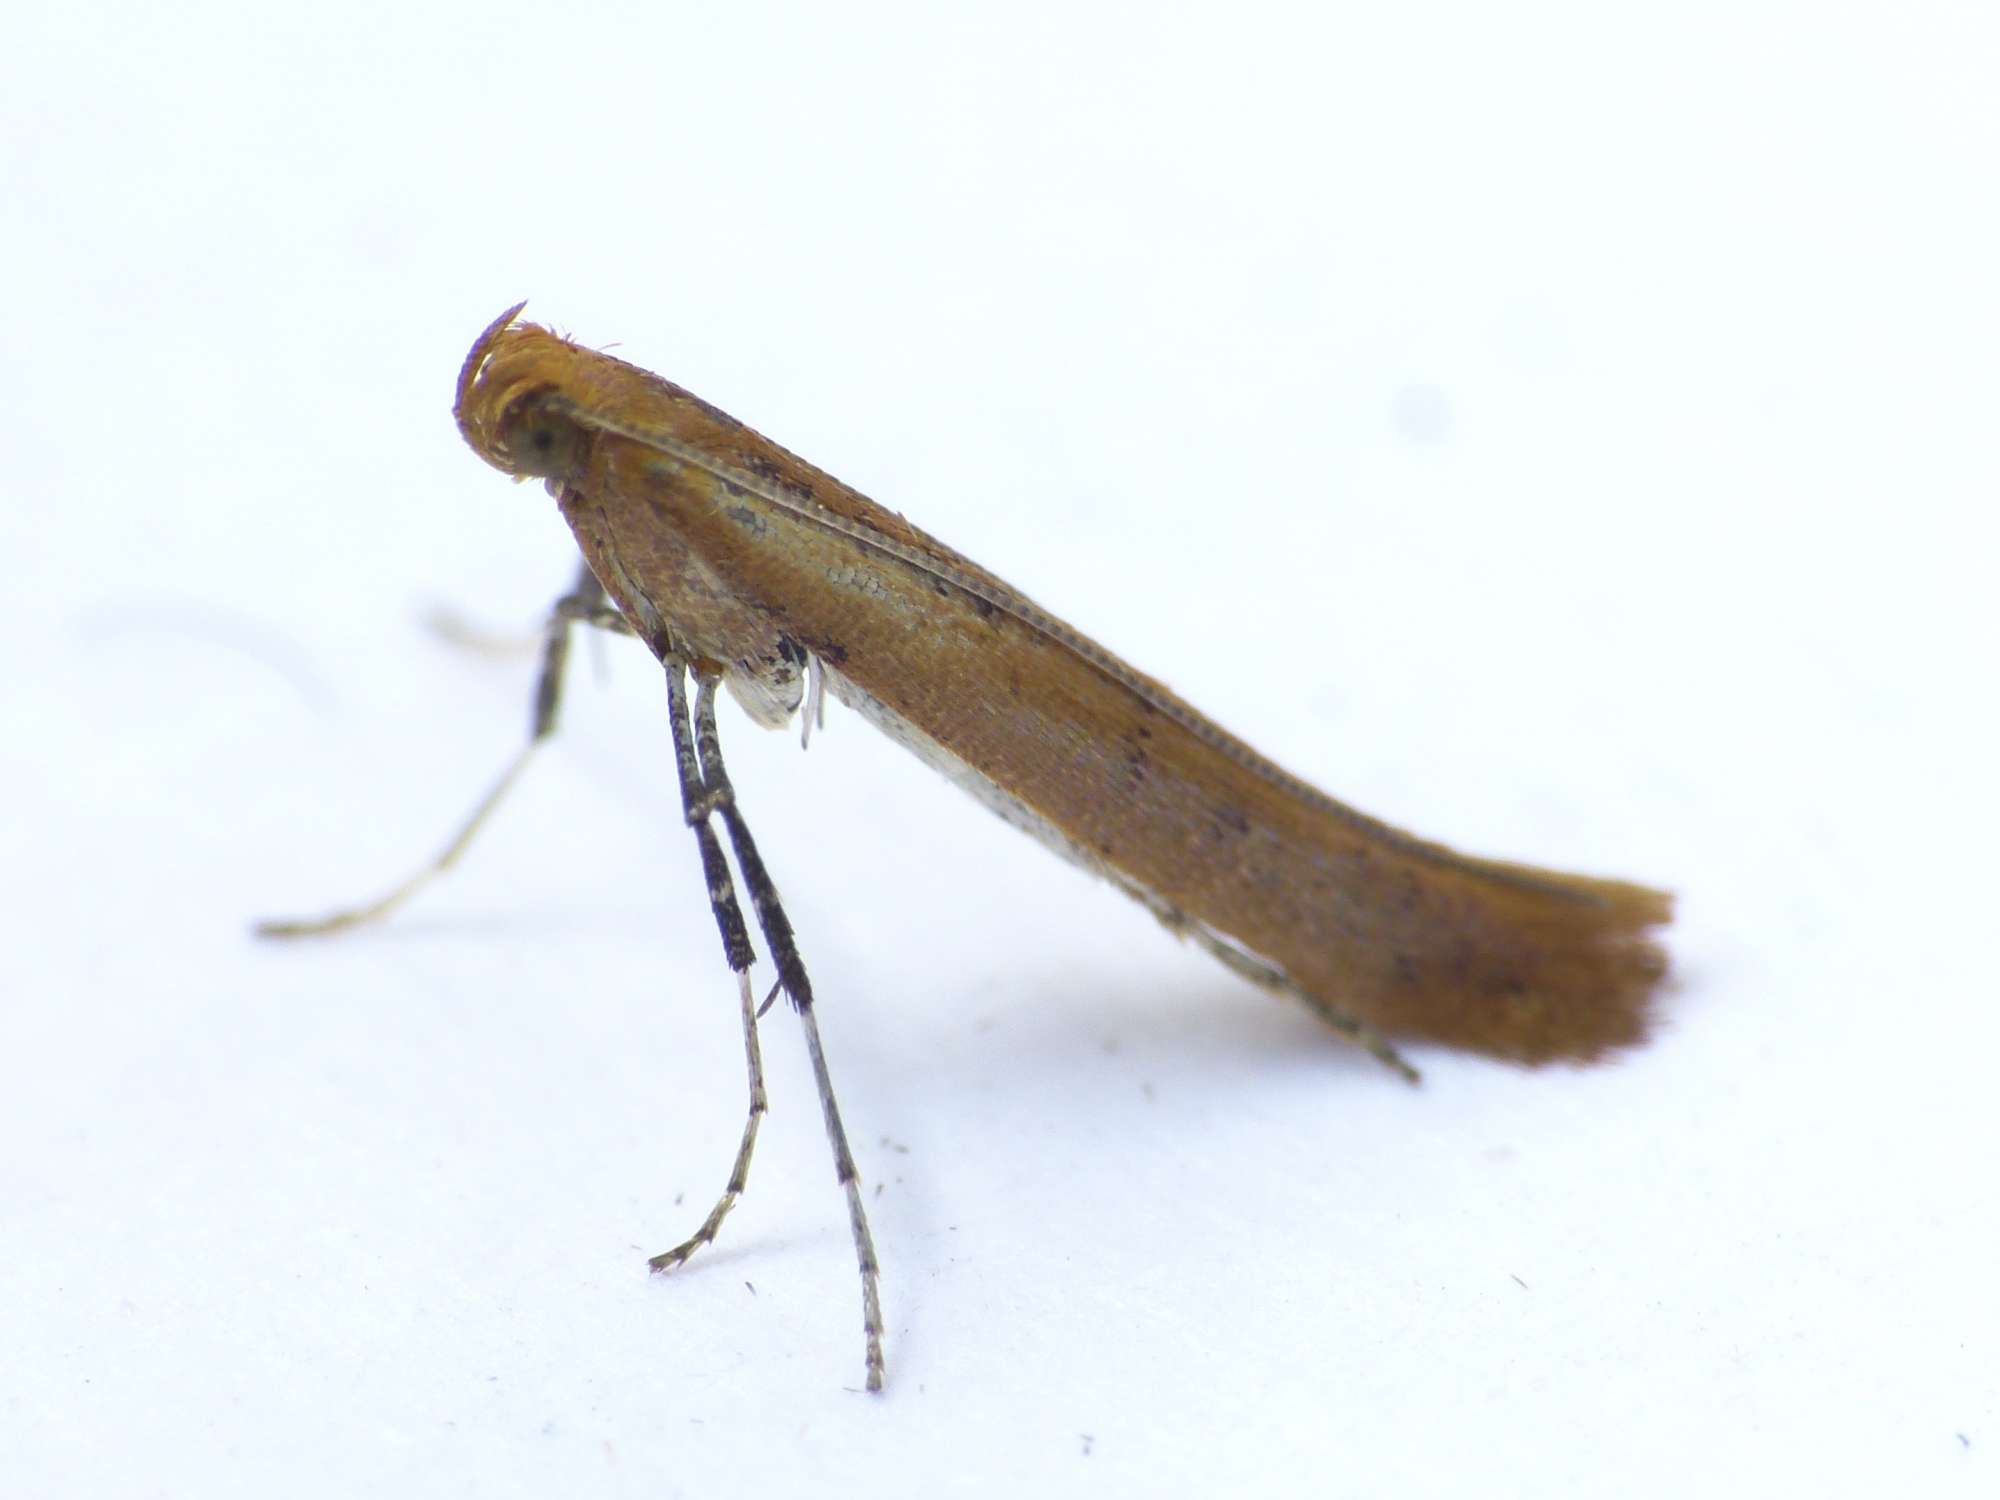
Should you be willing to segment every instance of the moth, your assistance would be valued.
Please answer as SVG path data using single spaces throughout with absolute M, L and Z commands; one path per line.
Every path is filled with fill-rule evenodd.
M 795 936 L 723 764 L 714 702 L 724 686 L 756 725 L 779 729 L 801 714 L 808 732 L 831 695 L 1059 855 L 1113 884 L 1248 981 L 1299 1002 L 1411 1081 L 1417 1077 L 1390 1038 L 1412 1038 L 1522 1063 L 1587 1062 L 1644 1040 L 1669 965 L 1658 934 L 1672 917 L 1671 896 L 1642 885 L 1469 856 L 1387 825 L 1315 789 L 982 567 L 673 383 L 518 318 L 517 304 L 482 331 L 459 372 L 454 413 L 465 440 L 486 463 L 517 479 L 541 478 L 576 536 L 584 567 L 549 619 L 529 741 L 441 855 L 381 900 L 319 920 L 262 923 L 270 937 L 329 933 L 384 915 L 457 859 L 556 724 L 571 628 L 579 623 L 636 635 L 664 666 L 678 781 L 741 1009 L 751 1102 L 726 1190 L 694 1236 L 649 1263 L 668 1270 L 711 1241 L 743 1190 L 766 1106 L 757 1023 L 782 990 L 801 1022 L 851 1227 L 862 1284 L 866 1387 L 880 1390 L 884 1371 L 878 1264 Z M 722 842 L 726 839 L 778 977 L 760 1006 L 748 980 L 755 954 Z

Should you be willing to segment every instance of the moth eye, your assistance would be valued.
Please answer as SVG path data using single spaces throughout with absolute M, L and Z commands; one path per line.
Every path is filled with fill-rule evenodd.
M 511 468 L 522 477 L 568 477 L 580 466 L 588 441 L 585 432 L 567 417 L 532 404 L 511 418 L 505 426 L 505 444 Z

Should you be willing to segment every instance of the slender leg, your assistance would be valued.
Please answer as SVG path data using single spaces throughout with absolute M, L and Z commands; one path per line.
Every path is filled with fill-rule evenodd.
M 573 589 L 553 606 L 546 627 L 542 665 L 533 702 L 529 738 L 501 776 L 437 856 L 403 882 L 376 900 L 314 919 L 267 919 L 254 924 L 255 935 L 266 938 L 291 938 L 329 935 L 387 917 L 426 885 L 454 865 L 520 777 L 536 751 L 556 730 L 573 621 L 630 632 L 621 615 L 606 605 L 602 589 L 586 563 L 581 565 Z
M 1195 940 L 1228 968 L 1259 986 L 1298 1001 L 1333 1028 L 1413 1085 L 1421 1082 L 1421 1075 L 1380 1032 L 1303 989 L 1286 972 L 1240 949 L 1170 905 L 1132 886 L 1131 893 L 1151 910 L 1158 921 L 1178 938 Z
M 685 815 L 700 844 L 713 907 L 731 968 L 738 974 L 752 1078 L 751 1113 L 728 1189 L 700 1231 L 683 1245 L 650 1262 L 657 1270 L 679 1263 L 710 1238 L 740 1193 L 764 1097 L 748 984 L 749 944 L 739 905 L 709 819 L 720 815 L 778 973 L 778 981 L 800 1017 L 838 1179 L 844 1191 L 862 1285 L 867 1390 L 880 1391 L 884 1373 L 878 1263 L 863 1205 L 858 1173 L 838 1110 L 814 1010 L 810 982 L 797 949 L 792 927 L 739 808 L 721 757 L 713 703 L 718 673 L 697 667 L 698 685 L 690 739 L 683 659 L 664 643 L 653 643 L 665 666 Z
M 1228 944 L 1203 937 L 1204 944 L 1228 966 L 1261 986 L 1289 996 L 1301 1002 L 1334 1029 L 1362 1048 L 1409 1083 L 1416 1084 L 1422 1080 L 1420 1074 L 1381 1033 L 1304 990 L 1280 970 L 1265 964 Z
M 681 1265 L 700 1247 L 713 1243 L 724 1220 L 744 1192 L 759 1125 L 768 1108 L 757 1028 L 757 1017 L 746 969 L 737 971 L 749 1082 L 749 1109 L 737 1154 L 725 1191 L 699 1229 L 683 1243 L 650 1259 L 648 1265 L 654 1272 L 663 1272 Z
M 714 800 L 703 783 L 691 731 L 682 664 L 669 648 L 664 654 L 677 771 L 686 823 L 694 834 L 700 850 L 709 897 L 728 965 L 738 980 L 749 1082 L 749 1108 L 737 1156 L 722 1196 L 696 1233 L 674 1248 L 649 1259 L 649 1268 L 660 1273 L 684 1263 L 696 1250 L 714 1241 L 723 1221 L 745 1190 L 758 1127 L 768 1108 L 757 1029 L 757 1016 L 747 975 L 755 957 L 722 848 L 708 820 Z
M 880 1390 L 883 1382 L 882 1325 L 879 1298 L 879 1265 L 864 1211 L 859 1178 L 837 1105 L 817 1023 L 810 982 L 799 955 L 789 920 L 740 810 L 722 761 L 714 712 L 716 678 L 706 675 L 699 684 L 696 706 L 696 739 L 704 780 L 717 798 L 716 810 L 722 818 L 783 986 L 801 1020 L 837 1176 L 845 1194 L 863 1292 L 864 1331 L 867 1345 L 867 1389 Z

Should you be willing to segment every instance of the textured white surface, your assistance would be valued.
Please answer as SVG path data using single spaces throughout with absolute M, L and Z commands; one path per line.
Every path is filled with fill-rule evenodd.
M 1992 696 L 2000 25 L 1987 7 L 1765 4 L 1678 6 L 1641 26 L 1603 6 L 1403 6 L 1371 21 L 1248 4 L 1200 20 L 1086 7 L 951 8 L 537 7 L 44 7 L 0 56 L 9 451 L 0 947 L 0 1440 L 9 1495 L 587 1495 L 1996 1493 L 1996 1378 Z M 734 1008 L 670 785 L 663 693 L 635 647 L 581 654 L 567 732 L 462 871 L 389 928 L 312 949 L 253 945 L 247 919 L 371 895 L 435 845 L 517 743 L 533 667 L 449 648 L 419 623 L 439 603 L 525 637 L 572 566 L 554 506 L 478 465 L 448 422 L 451 376 L 475 331 L 521 295 L 530 311 L 678 380 L 963 549 L 1337 796 L 1464 848 L 1657 880 L 1682 891 L 1681 987 L 1658 1045 L 1599 1071 L 1528 1073 L 1432 1053 L 1413 1092 L 1016 834 L 836 706 L 808 753 L 724 710 L 735 776 L 802 935 L 884 1257 L 891 1390 L 862 1398 L 857 1289 L 795 1026 L 774 1012 L 766 1037 L 774 1105 L 748 1195 L 716 1252 L 650 1281 L 642 1260 L 685 1234 L 721 1186 L 743 1107 Z

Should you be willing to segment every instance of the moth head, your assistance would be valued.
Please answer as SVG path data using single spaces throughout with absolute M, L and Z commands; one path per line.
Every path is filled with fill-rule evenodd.
M 540 477 L 562 482 L 578 474 L 588 456 L 589 434 L 575 418 L 573 406 L 560 393 L 560 378 L 574 355 L 573 347 L 550 331 L 531 324 L 515 324 L 518 305 L 498 317 L 478 338 L 460 370 L 454 412 L 463 437 L 483 461 L 518 478 Z

